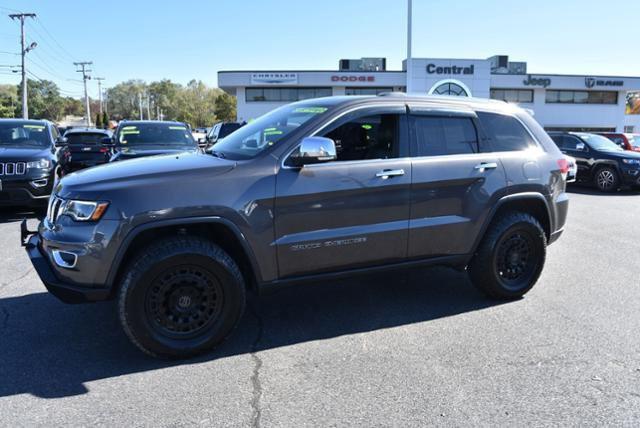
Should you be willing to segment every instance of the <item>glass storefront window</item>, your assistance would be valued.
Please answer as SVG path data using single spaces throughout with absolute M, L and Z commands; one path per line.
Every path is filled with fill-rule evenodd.
M 245 100 L 248 102 L 293 102 L 306 99 L 332 96 L 332 88 L 322 87 L 296 88 L 279 87 L 273 88 L 257 88 L 246 88 L 245 93 Z

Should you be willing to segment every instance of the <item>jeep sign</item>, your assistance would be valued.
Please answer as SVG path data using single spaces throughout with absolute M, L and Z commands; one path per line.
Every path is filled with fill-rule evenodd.
M 523 84 L 527 86 L 542 86 L 543 88 L 547 88 L 551 83 L 551 79 L 549 78 L 540 78 L 532 77 L 532 75 L 528 75 L 526 80 L 523 80 Z

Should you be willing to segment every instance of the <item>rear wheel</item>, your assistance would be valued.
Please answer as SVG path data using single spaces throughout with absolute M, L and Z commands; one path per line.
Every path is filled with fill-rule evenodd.
M 596 187 L 599 190 L 603 192 L 612 192 L 616 190 L 620 187 L 620 181 L 616 170 L 611 167 L 606 166 L 598 169 L 594 175 L 594 183 Z
M 487 231 L 479 248 L 468 268 L 471 280 L 475 286 L 490 297 L 498 299 L 513 299 L 521 297 L 531 289 L 538 279 L 542 271 L 546 256 L 546 236 L 539 222 L 531 215 L 519 212 L 509 212 L 494 221 Z
M 131 265 L 125 274 L 119 297 L 119 312 L 121 323 L 127 335 L 135 345 L 148 354 L 157 357 L 181 358 L 199 354 L 207 351 L 224 341 L 238 323 L 245 308 L 245 289 L 242 276 L 236 264 L 220 247 L 204 239 L 184 236 L 163 240 L 145 249 Z

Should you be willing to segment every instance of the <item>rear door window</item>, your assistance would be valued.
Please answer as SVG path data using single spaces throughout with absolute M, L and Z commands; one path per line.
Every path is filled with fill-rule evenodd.
M 468 117 L 453 117 L 421 116 L 417 115 L 412 117 L 414 140 L 415 147 L 414 152 L 416 156 L 436 156 L 462 154 L 470 154 L 478 152 L 478 141 L 477 132 L 472 118 Z
M 517 119 L 511 116 L 501 114 L 484 112 L 477 112 L 478 117 L 490 140 L 492 150 L 496 152 L 526 150 L 537 145 L 529 133 Z

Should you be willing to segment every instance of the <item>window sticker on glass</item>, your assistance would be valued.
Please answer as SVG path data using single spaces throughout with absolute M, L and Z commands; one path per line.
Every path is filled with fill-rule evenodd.
M 182 126 L 169 126 L 169 129 L 174 130 L 184 130 L 182 131 L 186 130 L 186 127 Z
M 45 126 L 41 125 L 30 125 L 26 124 L 28 125 L 24 125 L 24 128 L 31 129 L 39 131 L 43 131 L 45 128 Z
M 370 130 L 374 127 L 372 125 L 368 124 L 363 124 L 361 127 L 366 130 Z
M 323 113 L 327 111 L 327 108 L 323 107 L 301 107 L 294 109 L 293 113 L 300 113 L 315 114 L 319 114 Z

